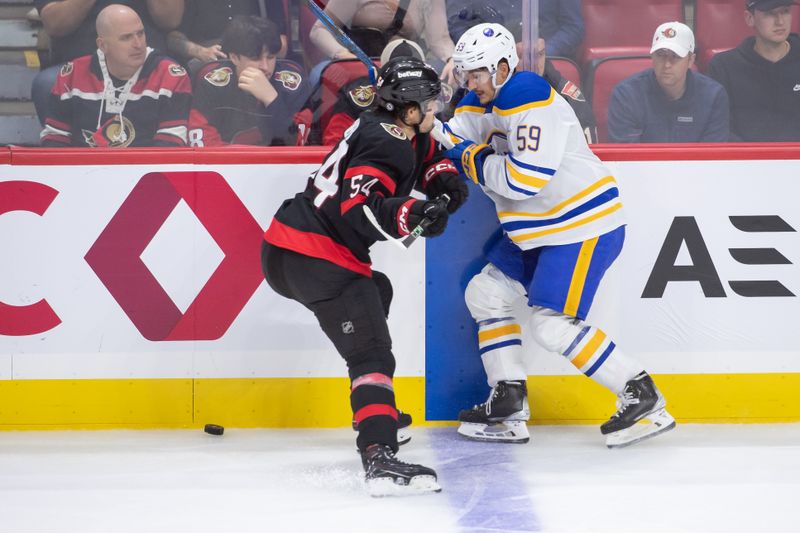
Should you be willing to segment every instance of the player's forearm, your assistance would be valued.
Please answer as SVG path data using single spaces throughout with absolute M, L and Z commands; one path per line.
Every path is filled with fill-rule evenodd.
M 147 0 L 147 6 L 151 16 L 156 25 L 162 30 L 167 31 L 174 29 L 179 25 L 183 16 L 184 8 L 184 0 Z
M 45 31 L 52 37 L 62 37 L 70 34 L 75 31 L 86 18 L 97 0 L 62 0 L 48 4 L 41 10 L 40 15 Z

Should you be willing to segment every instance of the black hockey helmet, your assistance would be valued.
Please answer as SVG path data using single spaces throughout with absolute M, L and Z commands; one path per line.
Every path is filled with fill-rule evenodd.
M 437 98 L 441 91 L 441 82 L 436 71 L 418 58 L 404 56 L 395 58 L 386 63 L 380 70 L 377 85 L 377 91 L 380 101 L 380 105 L 390 111 L 400 111 L 413 103 L 422 107 L 424 102 Z

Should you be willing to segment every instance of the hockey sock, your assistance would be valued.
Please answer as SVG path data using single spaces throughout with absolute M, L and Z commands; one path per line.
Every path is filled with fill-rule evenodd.
M 358 427 L 359 434 L 357 438 L 358 449 L 364 451 L 368 445 L 377 443 L 388 445 L 396 452 L 398 448 L 397 439 L 397 413 L 392 378 L 384 374 L 375 372 L 362 375 L 352 380 L 350 398 L 354 421 Z
M 521 327 L 514 318 L 506 317 L 507 318 L 489 319 L 478 322 L 478 339 L 480 352 L 486 373 L 489 386 L 494 387 L 498 381 L 526 381 L 527 373 L 523 363 Z
M 642 366 L 619 349 L 613 341 L 601 329 L 588 325 L 584 325 L 563 354 L 571 363 L 588 377 L 609 389 L 615 394 L 619 394 L 627 382 L 643 370 Z

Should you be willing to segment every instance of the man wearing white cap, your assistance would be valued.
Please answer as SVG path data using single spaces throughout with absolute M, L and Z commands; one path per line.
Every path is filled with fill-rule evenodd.
M 691 70 L 695 59 L 695 44 L 693 32 L 688 26 L 679 22 L 668 22 L 659 26 L 654 34 L 651 52 L 653 68 L 635 74 L 620 82 L 614 89 L 608 112 L 608 129 L 611 142 L 630 143 L 689 142 L 725 142 L 729 140 L 729 106 L 727 92 L 719 83 L 708 77 Z
M 730 98 L 732 141 L 800 141 L 800 36 L 791 32 L 793 0 L 745 0 L 744 20 L 754 31 L 754 35 L 747 38 L 735 49 L 714 55 L 710 63 L 710 75 L 725 87 Z

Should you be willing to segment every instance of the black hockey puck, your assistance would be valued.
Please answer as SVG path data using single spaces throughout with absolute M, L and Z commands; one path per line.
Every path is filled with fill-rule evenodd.
M 204 429 L 205 433 L 218 436 L 223 435 L 224 431 L 224 427 L 220 425 L 210 424 L 205 424 Z

